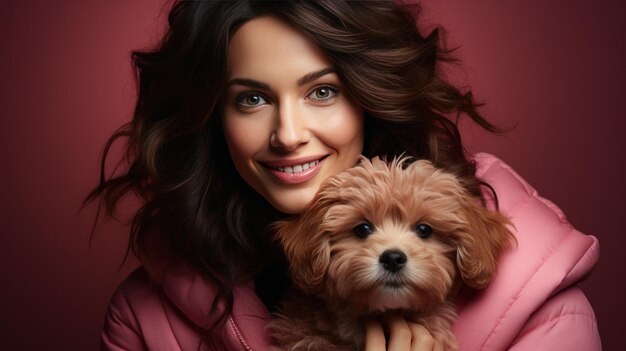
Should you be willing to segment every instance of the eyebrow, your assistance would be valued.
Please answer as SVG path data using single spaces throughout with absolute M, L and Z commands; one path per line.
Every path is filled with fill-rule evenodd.
M 316 71 L 308 73 L 302 77 L 297 80 L 297 84 L 299 87 L 322 77 L 328 74 L 332 73 L 336 73 L 336 68 L 332 67 L 328 67 L 323 69 Z M 270 86 L 265 83 L 251 79 L 237 78 L 231 80 L 227 83 L 227 87 L 234 84 L 241 85 L 264 90 L 269 90 Z
M 298 86 L 302 86 L 319 78 L 330 73 L 336 73 L 336 69 L 333 67 L 328 67 L 318 71 L 312 72 L 307 74 L 299 79 L 298 78 L 297 84 Z
M 232 85 L 241 85 L 264 90 L 269 90 L 269 85 L 255 80 L 250 79 L 246 79 L 236 78 L 228 82 L 227 87 L 231 86 Z

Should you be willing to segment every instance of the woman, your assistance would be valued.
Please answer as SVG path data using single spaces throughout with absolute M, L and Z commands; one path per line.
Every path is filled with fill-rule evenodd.
M 427 159 L 459 176 L 468 190 L 493 210 L 497 207 L 514 220 L 518 246 L 504 254 L 493 282 L 485 291 L 464 294 L 460 300 L 455 331 L 461 350 L 600 349 L 593 309 L 575 283 L 591 269 L 597 259 L 597 241 L 572 229 L 559 209 L 541 197 L 511 169 L 490 154 L 465 155 L 453 116 L 464 114 L 489 131 L 500 132 L 479 114 L 470 92 L 463 93 L 443 80 L 438 70 L 440 63 L 454 61 L 440 43 L 436 30 L 422 37 L 407 9 L 390 2 L 311 1 L 293 2 L 176 2 L 169 15 L 169 30 L 155 51 L 133 53 L 140 89 L 133 120 L 110 138 L 107 148 L 120 137 L 127 137 L 128 171 L 120 176 L 102 180 L 87 199 L 100 198 L 109 215 L 126 192 L 135 191 L 145 200 L 132 222 L 130 246 L 143 264 L 120 287 L 111 300 L 103 333 L 103 348 L 109 350 L 235 349 L 264 351 L 271 343 L 264 330 L 270 313 L 289 284 L 282 252 L 274 246 L 266 226 L 273 221 L 304 210 L 324 180 L 354 165 L 360 155 L 393 157 L 402 153 Z M 425 328 L 395 315 L 385 320 L 366 322 L 366 350 L 441 350 Z

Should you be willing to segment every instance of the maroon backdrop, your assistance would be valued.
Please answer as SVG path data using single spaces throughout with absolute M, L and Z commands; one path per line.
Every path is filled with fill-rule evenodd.
M 90 350 L 98 347 L 100 330 L 107 302 L 119 282 L 137 265 L 133 259 L 117 271 L 126 249 L 127 227 L 111 221 L 100 226 L 90 248 L 88 237 L 95 208 L 77 212 L 82 199 L 98 178 L 98 156 L 107 137 L 131 116 L 134 87 L 129 60 L 130 50 L 150 46 L 167 20 L 162 14 L 163 0 L 103 1 L 46 1 L 28 0 L 7 2 L 0 12 L 0 104 L 1 108 L 0 149 L 0 265 L 2 281 L 0 292 L 0 349 Z M 472 86 L 478 98 L 487 103 L 483 110 L 493 122 L 519 126 L 504 137 L 490 136 L 470 126 L 463 130 L 470 151 L 489 151 L 504 159 L 543 194 L 562 208 L 576 227 L 601 239 L 601 260 L 592 276 L 581 285 L 594 305 L 605 350 L 626 349 L 621 332 L 625 323 L 625 284 L 621 279 L 625 242 L 621 218 L 626 191 L 623 179 L 625 142 L 620 134 L 626 130 L 626 113 L 624 93 L 626 50 L 624 43 L 626 3 L 607 0 L 591 4 L 570 0 L 538 1 L 472 1 L 428 0 L 423 11 L 430 25 L 440 23 L 448 30 L 450 46 L 461 46 L 457 52 L 464 64 L 448 73 L 454 81 Z

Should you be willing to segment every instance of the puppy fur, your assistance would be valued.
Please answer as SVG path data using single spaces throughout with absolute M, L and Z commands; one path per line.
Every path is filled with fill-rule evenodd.
M 290 264 L 290 272 L 295 289 L 284 302 L 268 327 L 280 350 L 359 350 L 363 348 L 365 320 L 392 311 L 423 325 L 449 350 L 458 349 L 450 327 L 456 317 L 454 299 L 461 284 L 479 290 L 487 285 L 496 269 L 499 255 L 513 238 L 508 228 L 510 221 L 502 214 L 485 209 L 476 198 L 469 194 L 454 175 L 436 168 L 427 160 L 419 160 L 406 166 L 407 158 L 395 159 L 389 163 L 378 158 L 371 161 L 363 157 L 358 165 L 331 178 L 322 185 L 308 209 L 294 218 L 275 223 L 276 237 L 281 243 Z

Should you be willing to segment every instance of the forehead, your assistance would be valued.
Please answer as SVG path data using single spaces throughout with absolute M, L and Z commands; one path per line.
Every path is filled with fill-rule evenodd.
M 282 21 L 273 17 L 259 17 L 246 22 L 236 30 L 230 41 L 228 51 L 228 72 L 229 78 L 238 78 L 245 77 L 268 80 L 272 78 L 288 75 L 302 75 L 314 70 L 331 66 L 330 62 L 316 44 L 294 28 Z

